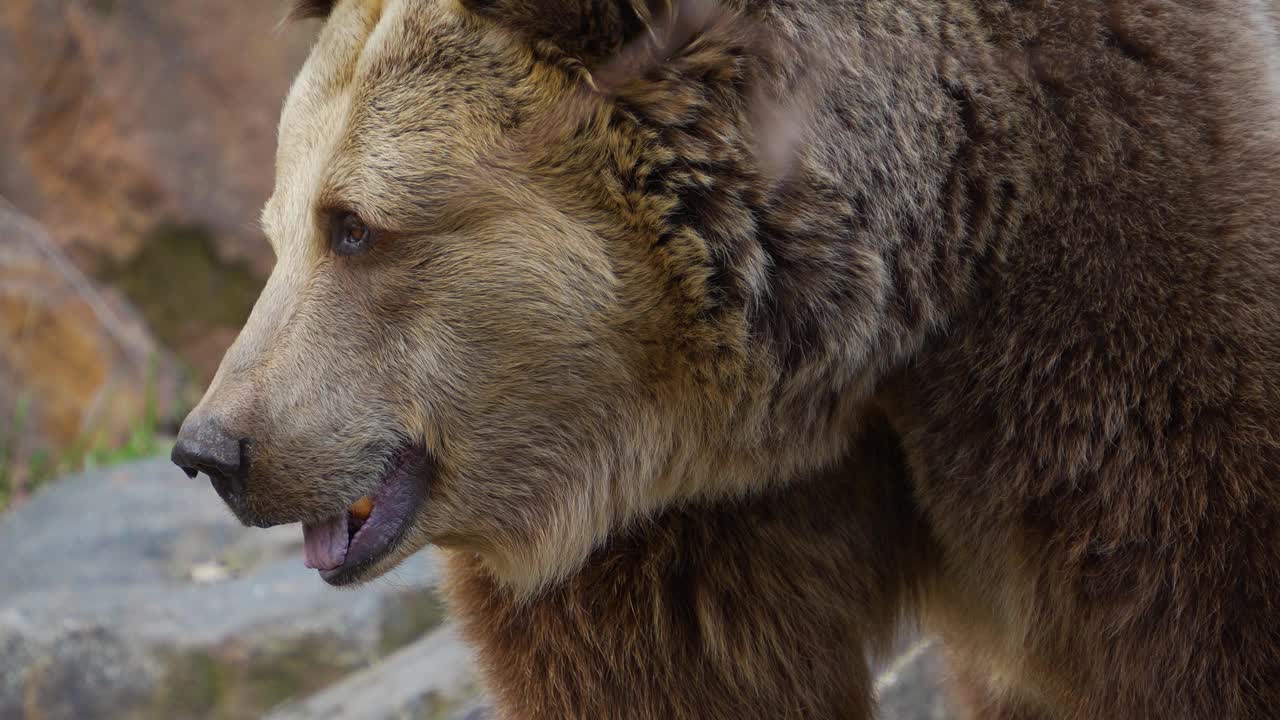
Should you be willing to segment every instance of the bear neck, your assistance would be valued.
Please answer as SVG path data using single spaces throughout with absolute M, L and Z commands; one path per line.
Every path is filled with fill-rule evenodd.
M 871 718 L 871 693 L 865 648 L 887 648 L 897 618 L 879 616 L 917 594 L 910 578 L 927 553 L 916 547 L 882 547 L 874 539 L 893 536 L 928 541 L 902 485 L 902 457 L 893 433 L 878 419 L 870 423 L 843 465 L 785 491 L 737 501 L 671 510 L 618 534 L 569 579 L 533 597 L 515 594 L 494 579 L 480 558 L 460 551 L 448 554 L 448 596 L 452 611 L 478 655 L 479 664 L 502 717 L 526 720 L 596 720 L 603 717 L 631 720 L 743 720 L 753 718 Z

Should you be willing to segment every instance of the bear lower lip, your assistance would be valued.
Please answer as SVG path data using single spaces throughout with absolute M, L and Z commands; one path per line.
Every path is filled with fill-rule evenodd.
M 427 458 L 419 449 L 408 448 L 399 452 L 389 471 L 375 492 L 368 497 L 372 506 L 363 520 L 359 517 L 364 511 L 345 510 L 316 522 L 303 524 L 305 559 L 307 567 L 319 570 L 323 579 L 335 585 L 346 584 L 362 571 L 387 555 L 395 548 L 413 520 L 425 494 Z

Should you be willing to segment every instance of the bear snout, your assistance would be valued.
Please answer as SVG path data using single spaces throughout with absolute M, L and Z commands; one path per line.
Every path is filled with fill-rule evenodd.
M 249 440 L 227 430 L 225 423 L 214 417 L 193 413 L 183 424 L 171 454 L 171 460 L 191 478 L 202 472 L 206 474 L 217 493 L 245 524 L 260 524 L 249 520 L 246 505 L 248 469 L 248 448 Z

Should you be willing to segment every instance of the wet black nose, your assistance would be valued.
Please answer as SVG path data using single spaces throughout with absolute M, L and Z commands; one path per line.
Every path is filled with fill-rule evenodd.
M 192 478 L 201 471 L 208 475 L 215 490 L 233 508 L 243 501 L 247 471 L 244 452 L 246 441 L 226 431 L 219 422 L 205 418 L 190 418 L 182 427 L 171 455 L 171 460 Z

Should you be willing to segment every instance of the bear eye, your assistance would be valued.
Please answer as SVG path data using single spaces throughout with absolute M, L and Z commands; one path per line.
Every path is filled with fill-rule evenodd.
M 374 243 L 375 233 L 358 216 L 352 213 L 342 213 L 336 217 L 331 227 L 331 237 L 330 242 L 333 252 L 338 255 L 348 257 L 356 256 L 366 253 Z

